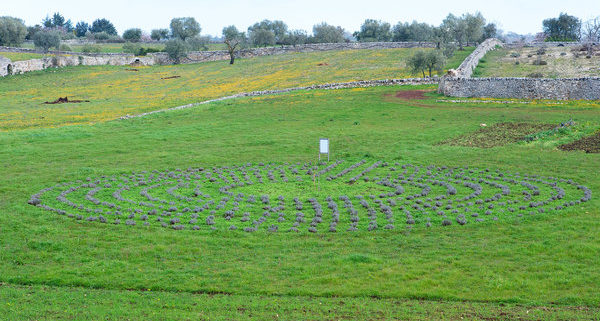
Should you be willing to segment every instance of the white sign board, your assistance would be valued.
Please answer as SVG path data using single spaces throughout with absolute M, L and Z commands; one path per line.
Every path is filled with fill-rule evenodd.
M 319 140 L 319 161 L 320 159 L 321 154 L 327 154 L 328 157 L 327 158 L 329 162 L 329 139 L 323 138 Z
M 328 154 L 329 152 L 329 140 L 327 139 L 320 139 L 320 153 L 324 154 Z

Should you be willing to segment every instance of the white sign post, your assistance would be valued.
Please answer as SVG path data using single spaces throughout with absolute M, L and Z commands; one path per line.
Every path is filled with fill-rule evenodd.
M 321 154 L 327 154 L 327 160 L 329 163 L 329 139 L 325 138 L 321 138 L 319 141 L 319 162 L 321 158 Z

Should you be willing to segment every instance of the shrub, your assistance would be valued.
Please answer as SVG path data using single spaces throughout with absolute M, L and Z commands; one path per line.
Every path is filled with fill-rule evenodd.
M 165 46 L 165 50 L 170 58 L 174 61 L 174 63 L 178 64 L 182 58 L 186 57 L 189 50 L 188 44 L 184 41 L 180 39 L 174 39 L 167 42 Z
M 154 40 L 159 41 L 163 39 L 167 39 L 169 34 L 169 30 L 167 29 L 155 29 L 151 31 L 151 35 L 150 36 L 152 40 Z
M 107 40 L 111 37 L 110 36 L 108 33 L 104 32 L 93 33 L 94 39 L 99 40 Z
M 138 42 L 141 40 L 142 34 L 142 30 L 138 28 L 131 28 L 133 29 L 128 29 L 124 31 L 122 38 L 127 41 L 134 42 Z
M 86 44 L 81 48 L 82 53 L 100 53 L 101 51 L 101 47 L 97 45 L 90 44 Z
M 543 48 L 539 48 L 536 52 L 537 55 L 540 56 L 546 54 L 546 48 L 542 47 Z
M 195 36 L 187 39 L 186 42 L 191 50 L 194 51 L 199 51 L 206 50 L 208 49 L 207 45 L 211 39 L 207 36 Z
M 127 42 L 127 43 L 123 45 L 123 52 L 128 53 L 135 54 L 133 55 L 138 55 L 141 50 L 143 49 L 140 44 L 136 43 Z
M 59 48 L 60 51 L 72 51 L 72 49 L 69 45 L 65 44 L 61 44 Z
M 541 60 L 541 58 L 539 57 L 531 64 L 540 66 L 542 65 L 546 65 L 548 64 L 547 61 Z
M 510 55 L 511 57 L 516 58 L 520 57 L 521 55 L 521 54 L 516 52 L 512 52 Z

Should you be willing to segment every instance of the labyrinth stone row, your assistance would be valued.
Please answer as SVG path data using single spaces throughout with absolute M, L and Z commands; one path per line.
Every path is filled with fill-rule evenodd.
M 28 203 L 46 210 L 75 219 L 117 225 L 163 227 L 175 230 L 238 230 L 247 232 L 264 231 L 275 232 L 288 231 L 293 232 L 384 231 L 417 226 L 476 224 L 480 222 L 557 212 L 590 200 L 591 192 L 588 188 L 568 179 L 469 167 L 426 166 L 362 160 L 358 161 L 338 161 L 328 163 L 264 163 L 229 166 L 134 172 L 120 175 L 103 176 L 59 184 L 46 188 L 31 196 Z

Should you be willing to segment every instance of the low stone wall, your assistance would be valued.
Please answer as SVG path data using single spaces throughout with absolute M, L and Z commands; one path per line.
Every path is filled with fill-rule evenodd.
M 100 56 L 95 56 L 70 55 L 66 56 L 62 56 L 46 57 L 46 58 L 12 62 L 4 60 L 0 61 L 0 76 L 5 76 L 11 74 L 20 74 L 33 71 L 43 70 L 48 68 L 83 65 L 133 65 L 153 65 L 155 60 L 151 57 L 136 57 L 133 55 L 124 55 L 114 56 L 110 55 Z
M 325 90 L 351 88 L 363 88 L 381 86 L 404 85 L 414 85 L 437 84 L 439 79 L 431 78 L 410 78 L 408 79 L 389 79 L 379 80 L 359 81 L 340 83 L 332 83 L 317 85 L 290 88 L 275 90 L 258 91 L 242 93 L 232 95 L 195 103 L 154 111 L 144 113 L 135 115 L 126 115 L 119 118 L 120 119 L 126 119 L 142 117 L 163 112 L 190 108 L 209 103 L 243 97 L 249 97 L 269 95 L 291 92 L 293 91 L 322 89 Z
M 473 70 L 477 67 L 480 59 L 484 57 L 486 53 L 502 43 L 496 39 L 487 39 L 475 49 L 473 53 L 465 59 L 458 69 L 456 75 L 447 75 L 441 79 L 437 91 L 447 96 L 471 98 L 475 97 L 500 98 L 533 99 L 576 100 L 600 100 L 600 77 L 564 79 L 513 78 L 471 78 Z M 532 46 L 557 46 L 561 45 L 568 46 L 579 45 L 572 43 L 540 43 L 528 44 Z
M 54 54 L 54 57 L 6 63 L 0 62 L 0 76 L 5 76 L 9 74 L 16 74 L 56 67 L 80 65 L 127 65 L 131 64 L 150 65 L 158 64 L 162 65 L 173 64 L 173 62 L 166 53 L 150 53 L 144 57 L 136 57 L 132 54 L 114 53 L 101 53 L 97 54 L 87 53 L 50 51 L 46 54 Z M 257 48 L 239 50 L 236 54 L 236 58 L 249 58 L 261 56 L 276 55 L 289 53 L 340 50 L 379 49 L 420 48 L 433 48 L 437 44 L 424 42 L 372 42 L 368 43 L 340 43 L 318 44 L 309 44 L 294 46 L 288 46 Z M 190 52 L 187 57 L 181 60 L 182 63 L 190 63 L 229 60 L 229 53 L 224 50 L 219 51 L 210 51 Z M 0 47 L 0 52 L 45 53 L 39 50 L 23 48 Z
M 285 46 L 244 49 L 236 52 L 236 58 L 249 58 L 290 53 L 301 53 L 340 50 L 382 49 L 420 48 L 435 48 L 436 44 L 428 42 L 368 42 L 362 43 L 336 43 L 314 44 L 308 44 L 293 46 Z M 218 51 L 208 51 L 192 52 L 188 54 L 187 58 L 182 59 L 182 63 L 189 63 L 228 60 L 230 59 L 228 51 L 224 50 Z M 151 53 L 147 55 L 154 57 L 157 64 L 169 64 L 173 63 L 166 53 Z
M 512 43 L 504 44 L 505 47 L 510 49 L 519 48 L 526 47 L 524 48 L 531 47 L 535 48 L 548 47 L 574 47 L 581 46 L 584 44 L 580 42 L 531 42 L 529 43 Z
M 479 97 L 502 98 L 535 99 L 576 100 L 600 100 L 600 77 L 586 78 L 560 79 L 513 78 L 460 78 L 444 77 L 440 82 L 439 91 L 447 96 L 460 97 Z
M 10 47 L 0 46 L 0 56 L 1 52 L 24 53 L 44 54 L 53 55 L 71 55 L 94 56 L 131 56 L 131 54 L 125 53 L 88 53 L 65 51 L 56 51 L 51 50 L 47 52 L 37 49 L 24 48 Z
M 500 40 L 493 38 L 489 38 L 480 44 L 461 64 L 456 70 L 457 74 L 456 77 L 463 77 L 468 78 L 472 76 L 473 70 L 478 66 L 479 60 L 485 56 L 489 51 L 494 49 L 498 46 L 502 46 L 503 44 Z

